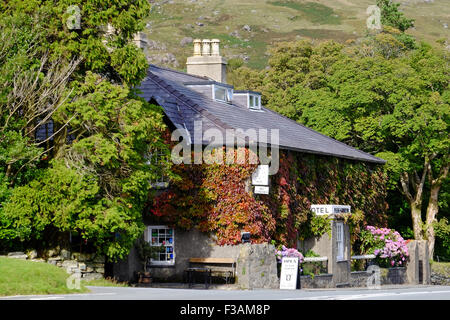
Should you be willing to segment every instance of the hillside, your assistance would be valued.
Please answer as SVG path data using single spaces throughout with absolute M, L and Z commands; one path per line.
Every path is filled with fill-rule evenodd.
M 226 58 L 241 57 L 250 67 L 260 69 L 266 66 L 268 45 L 276 41 L 293 40 L 303 38 L 345 40 L 357 38 L 365 34 L 367 17 L 366 10 L 369 5 L 375 4 L 375 0 L 216 0 L 152 0 L 152 11 L 145 32 L 149 41 L 148 55 L 150 62 L 184 70 L 186 58 L 192 54 L 192 38 L 217 38 L 221 40 L 222 53 Z M 438 39 L 445 39 L 449 42 L 450 9 L 449 0 L 403 0 L 400 8 L 405 12 L 406 16 L 416 20 L 416 28 L 407 32 L 432 44 Z

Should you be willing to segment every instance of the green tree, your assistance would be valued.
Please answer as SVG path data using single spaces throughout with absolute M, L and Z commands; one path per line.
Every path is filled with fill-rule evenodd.
M 405 17 L 404 13 L 399 10 L 400 4 L 392 1 L 394 0 L 377 0 L 376 2 L 377 6 L 381 9 L 381 21 L 382 25 L 389 26 L 393 27 L 403 32 L 410 28 L 414 26 L 414 19 L 410 19 Z
M 444 183 L 448 183 L 449 121 L 450 104 L 449 97 L 449 59 L 445 52 L 423 44 L 413 50 L 402 48 L 402 44 L 392 34 L 384 33 L 368 39 L 364 39 L 345 46 L 328 41 L 315 45 L 307 41 L 279 44 L 271 50 L 270 69 L 261 71 L 263 81 L 257 90 L 262 91 L 267 106 L 293 119 L 327 135 L 388 160 L 386 168 L 390 176 L 390 187 L 393 192 L 401 192 L 409 207 L 415 239 L 430 239 L 430 253 L 434 250 L 435 237 L 433 227 L 439 208 L 439 193 Z
M 118 1 L 97 2 L 87 1 L 0 1 L 0 33 L 5 41 L 0 47 L 0 158 L 3 167 L 0 171 L 0 238 L 24 241 L 49 237 L 56 233 L 75 231 L 96 245 L 99 251 L 112 259 L 125 257 L 134 240 L 143 232 L 142 211 L 150 189 L 150 181 L 158 176 L 164 168 L 149 161 L 149 154 L 169 152 L 161 138 L 164 129 L 161 108 L 151 105 L 137 96 L 134 87 L 144 78 L 148 66 L 144 53 L 133 44 L 133 36 L 143 28 L 142 20 L 149 14 L 149 3 L 144 0 L 130 2 Z M 67 23 L 74 14 L 66 9 L 74 3 L 80 8 L 81 20 L 80 29 L 72 29 Z M 54 130 L 42 141 L 36 138 L 36 130 L 50 122 Z

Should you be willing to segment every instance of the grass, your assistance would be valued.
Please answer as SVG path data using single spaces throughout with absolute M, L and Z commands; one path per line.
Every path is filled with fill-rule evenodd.
M 0 296 L 23 295 L 58 294 L 81 293 L 90 291 L 82 284 L 80 289 L 69 289 L 66 284 L 66 281 L 69 276 L 65 270 L 49 264 L 41 262 L 36 262 L 10 258 L 0 257 Z
M 431 263 L 431 267 L 432 271 L 437 273 L 445 275 L 448 277 L 450 277 L 450 262 L 438 262 L 434 261 Z
M 166 50 L 152 50 L 148 56 L 161 56 L 169 52 L 175 54 L 179 66 L 169 64 L 165 66 L 184 70 L 187 57 L 192 55 L 192 44 L 181 46 L 180 42 L 184 37 L 199 38 L 217 38 L 221 40 L 221 53 L 227 58 L 234 58 L 240 56 L 248 56 L 247 66 L 257 69 L 265 69 L 268 58 L 266 54 L 268 47 L 277 42 L 307 38 L 323 40 L 332 39 L 340 42 L 366 35 L 367 6 L 374 4 L 374 0 L 248 0 L 213 0 L 192 2 L 182 0 L 156 1 L 147 22 L 151 23 L 151 28 L 146 31 L 149 39 L 165 45 Z M 426 3 L 413 0 L 404 0 L 405 4 L 401 6 L 407 17 L 416 19 L 416 27 L 407 32 L 433 44 L 436 39 L 449 39 L 448 29 L 443 28 L 443 23 L 448 21 L 450 6 L 446 5 L 449 0 L 436 0 Z M 245 24 L 251 26 L 251 33 L 242 29 Z M 231 35 L 234 31 L 238 31 L 239 38 Z M 197 25 L 201 22 L 202 26 Z
M 302 3 L 293 1 L 277 1 L 273 2 L 268 2 L 275 6 L 285 7 L 293 9 L 299 11 L 303 13 L 303 17 L 308 20 L 315 24 L 334 24 L 336 25 L 341 24 L 341 18 L 335 13 L 333 9 L 329 7 L 319 3 L 311 2 Z

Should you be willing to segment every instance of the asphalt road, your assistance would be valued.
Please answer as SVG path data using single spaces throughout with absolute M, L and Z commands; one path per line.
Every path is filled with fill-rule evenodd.
M 349 288 L 333 289 L 313 289 L 291 290 L 248 290 L 198 289 L 161 288 L 107 287 L 90 287 L 91 293 L 82 294 L 60 295 L 17 296 L 0 298 L 0 300 L 194 300 L 198 301 L 207 300 L 297 300 L 450 300 L 450 286 L 425 286 L 403 286 L 383 287 L 380 289 Z

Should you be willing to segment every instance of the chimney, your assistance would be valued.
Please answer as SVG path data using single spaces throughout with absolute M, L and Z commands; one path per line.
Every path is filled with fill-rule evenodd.
M 204 40 L 196 39 L 193 41 L 194 45 L 194 52 L 193 56 L 187 58 L 187 73 L 194 75 L 203 76 L 210 78 L 217 82 L 226 83 L 226 68 L 227 62 L 220 54 L 220 40 L 216 39 L 202 39 Z

